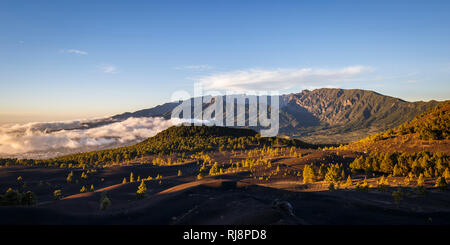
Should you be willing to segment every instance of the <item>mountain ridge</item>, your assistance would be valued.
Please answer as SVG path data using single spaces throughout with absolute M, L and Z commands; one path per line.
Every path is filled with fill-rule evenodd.
M 442 102 L 434 100 L 410 102 L 394 97 L 384 95 L 374 91 L 357 89 L 321 88 L 313 90 L 303 90 L 299 92 L 280 95 L 280 123 L 279 136 L 298 139 L 315 144 L 339 144 L 352 142 L 366 137 L 398 126 L 403 123 L 411 120 L 416 116 L 434 107 Z M 96 120 L 84 122 L 69 128 L 65 127 L 61 128 L 49 129 L 52 131 L 86 129 L 98 127 L 126 120 L 130 118 L 155 117 L 161 117 L 165 119 L 170 119 L 174 108 L 181 104 L 181 101 L 161 104 L 154 107 L 138 110 L 134 112 L 127 112 Z M 203 110 L 210 104 L 203 103 Z M 248 127 L 258 131 L 259 127 Z M 248 108 L 245 112 L 248 122 Z
M 322 88 L 313 90 L 304 90 L 298 93 L 285 94 L 280 96 L 280 136 L 296 138 L 313 143 L 326 144 L 333 144 L 348 143 L 397 126 L 434 107 L 442 102 L 433 100 L 426 102 L 422 101 L 410 102 L 391 96 L 387 96 L 371 90 L 330 88 Z M 163 117 L 169 120 L 172 110 L 182 102 L 169 102 L 155 107 L 116 115 L 111 118 L 121 120 L 131 117 Z
M 423 113 L 418 115 L 412 120 L 406 122 L 397 127 L 370 136 L 341 147 L 342 149 L 369 152 L 418 152 L 422 151 L 443 152 L 449 155 L 450 143 L 450 101 L 446 101 Z
M 441 102 L 436 101 L 422 102 L 408 102 L 398 98 L 383 95 L 373 91 L 357 89 L 318 89 L 311 91 L 305 91 L 295 94 L 290 94 L 288 100 L 288 105 L 292 111 L 294 107 L 302 108 L 308 112 L 309 117 L 315 119 L 316 124 L 310 125 L 301 118 L 290 117 L 289 120 L 283 120 L 291 125 L 282 125 L 280 132 L 292 137 L 298 137 L 308 141 L 324 143 L 345 143 L 360 139 L 366 136 L 392 128 L 412 119 L 417 115 L 432 108 Z M 326 137 L 332 137 L 338 139 L 338 141 L 327 140 Z M 287 111 L 285 106 L 282 110 Z M 292 127 L 293 122 L 296 126 Z

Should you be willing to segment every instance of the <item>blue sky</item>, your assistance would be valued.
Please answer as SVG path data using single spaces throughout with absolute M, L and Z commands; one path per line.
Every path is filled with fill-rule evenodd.
M 276 84 L 281 92 L 296 92 L 306 88 L 326 87 L 363 88 L 411 101 L 436 99 L 441 100 L 450 99 L 450 1 L 444 1 L 111 1 L 14 1 L 0 1 L 0 122 L 14 122 L 60 120 L 103 116 L 150 107 L 169 101 L 172 93 L 178 90 L 192 91 L 194 81 L 202 81 L 209 89 L 223 89 L 230 87 L 237 89 L 275 89 L 265 85 Z

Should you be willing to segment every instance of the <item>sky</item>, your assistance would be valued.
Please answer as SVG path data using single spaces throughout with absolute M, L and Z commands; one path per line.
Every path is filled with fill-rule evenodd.
M 263 90 L 277 90 L 287 93 L 323 87 L 358 88 L 372 90 L 409 101 L 450 99 L 450 1 L 267 1 L 169 1 L 117 1 L 111 0 L 69 1 L 41 1 L 1 0 L 0 5 L 0 123 L 68 120 L 107 116 L 122 112 L 148 108 L 170 101 L 172 94 L 179 90 L 193 91 L 194 83 L 199 82 L 208 90 L 231 90 L 238 91 Z

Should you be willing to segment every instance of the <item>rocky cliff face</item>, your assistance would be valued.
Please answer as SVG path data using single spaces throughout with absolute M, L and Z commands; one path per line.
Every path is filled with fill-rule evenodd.
M 316 142 L 331 143 L 341 143 L 358 139 L 366 136 L 371 133 L 378 132 L 397 126 L 419 114 L 437 105 L 439 102 L 435 101 L 425 102 L 409 102 L 396 98 L 382 95 L 372 91 L 353 89 L 348 90 L 344 89 L 330 89 L 319 89 L 311 91 L 305 90 L 299 93 L 284 95 L 281 98 L 283 106 L 282 110 L 283 117 L 281 131 L 285 135 L 309 139 Z

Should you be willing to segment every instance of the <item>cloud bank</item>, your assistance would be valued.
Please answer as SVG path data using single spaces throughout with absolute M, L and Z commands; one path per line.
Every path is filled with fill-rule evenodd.
M 81 121 L 55 122 L 49 123 L 32 123 L 0 126 L 0 156 L 28 157 L 35 158 L 35 156 L 42 158 L 58 155 L 55 151 L 64 154 L 86 150 L 103 149 L 106 146 L 117 146 L 140 141 L 153 136 L 159 132 L 166 129 L 172 125 L 172 121 L 161 118 L 129 118 L 127 120 L 113 123 L 103 126 L 86 129 L 70 129 L 91 121 Z M 39 153 L 34 155 L 31 153 Z
M 236 91 L 257 90 L 273 90 L 288 89 L 294 86 L 309 87 L 329 86 L 337 83 L 349 81 L 362 75 L 370 73 L 374 70 L 372 67 L 358 65 L 346 67 L 339 69 L 319 69 L 311 68 L 289 69 L 251 69 L 212 74 L 200 77 L 199 81 L 207 89 L 230 90 Z

